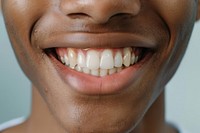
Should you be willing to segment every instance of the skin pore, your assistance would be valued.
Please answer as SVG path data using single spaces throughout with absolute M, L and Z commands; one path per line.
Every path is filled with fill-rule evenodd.
M 74 0 L 2 0 L 3 14 L 10 39 L 14 50 L 20 65 L 24 72 L 31 81 L 33 93 L 32 102 L 32 111 L 28 120 L 22 124 L 4 131 L 3 133 L 53 133 L 57 132 L 62 133 L 84 133 L 88 132 L 103 133 L 120 133 L 124 132 L 141 133 L 173 133 L 178 132 L 174 128 L 168 125 L 165 120 L 164 97 L 164 89 L 166 84 L 171 78 L 179 65 L 187 47 L 190 36 L 195 22 L 199 12 L 198 7 L 199 3 L 195 0 L 176 0 L 172 1 L 164 0 L 128 0 L 124 1 L 118 0 L 86 0 L 84 1 Z M 60 48 L 74 48 L 80 51 L 83 49 L 95 50 L 104 49 L 122 49 L 126 47 L 140 48 L 147 51 L 135 65 L 130 66 L 118 73 L 103 77 L 97 77 L 78 72 L 62 64 L 56 51 Z

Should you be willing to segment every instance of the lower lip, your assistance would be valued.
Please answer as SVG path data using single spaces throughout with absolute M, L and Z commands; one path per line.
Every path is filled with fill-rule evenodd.
M 87 95 L 101 95 L 116 94 L 126 90 L 133 84 L 136 82 L 136 81 L 140 76 L 142 72 L 141 70 L 144 68 L 145 64 L 147 64 L 152 56 L 152 54 L 147 54 L 141 61 L 134 65 L 124 69 L 120 72 L 110 75 L 103 77 L 98 77 L 87 74 L 82 73 L 69 68 L 64 65 L 59 61 L 52 55 L 50 54 L 49 56 L 53 62 L 54 65 L 58 73 L 63 81 L 67 84 L 74 90 L 79 93 Z

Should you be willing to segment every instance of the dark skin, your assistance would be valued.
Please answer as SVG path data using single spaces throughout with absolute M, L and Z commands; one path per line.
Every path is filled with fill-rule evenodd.
M 176 0 L 172 1 L 164 0 L 150 0 L 146 1 L 138 0 L 129 0 L 123 1 L 117 0 L 113 1 L 101 0 L 84 0 L 86 1 L 74 0 L 2 0 L 3 13 L 11 42 L 20 65 L 27 76 L 32 81 L 33 95 L 32 111 L 28 120 L 19 126 L 8 129 L 3 133 L 41 133 L 67 133 L 95 132 L 112 133 L 130 132 L 135 133 L 174 133 L 178 131 L 169 126 L 166 122 L 164 116 L 164 87 L 174 74 L 179 65 L 187 47 L 190 36 L 195 22 L 198 18 L 200 13 L 198 9 L 199 2 L 194 0 Z M 75 73 L 64 67 L 49 54 L 45 51 L 51 48 L 65 47 L 66 48 L 70 47 L 78 49 L 88 48 L 92 49 L 99 48 L 103 49 L 108 48 L 123 48 L 131 45 L 133 47 L 142 47 L 151 50 L 150 58 L 139 64 L 140 68 L 135 71 L 135 66 L 125 69 L 121 72 L 115 74 L 115 78 L 109 77 L 114 80 L 122 78 L 108 87 L 106 77 L 99 78 L 102 82 L 94 87 L 97 91 L 92 91 L 86 87 L 87 91 L 83 90 L 79 78 L 79 74 Z M 127 36 L 131 36 L 131 44 L 126 43 Z M 81 37 L 74 36 L 68 37 L 74 33 L 81 33 Z M 60 68 L 64 69 L 65 79 L 60 73 Z M 72 78 L 77 80 L 76 86 L 74 86 Z M 89 37 L 85 39 L 85 33 L 90 33 Z M 115 39 L 121 40 L 121 44 L 116 43 Z M 94 77 L 88 76 L 93 82 Z M 104 33 L 111 38 L 103 36 Z M 128 76 L 127 82 L 123 80 Z M 141 43 L 147 39 L 147 43 Z M 88 80 L 84 80 L 86 85 Z

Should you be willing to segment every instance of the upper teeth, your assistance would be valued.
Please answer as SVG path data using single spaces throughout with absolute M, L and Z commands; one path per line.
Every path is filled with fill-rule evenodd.
M 114 68 L 114 64 L 113 53 L 111 50 L 107 49 L 106 49 L 102 52 L 100 60 L 100 68 L 103 69 L 110 69 Z
M 128 67 L 133 64 L 137 63 L 139 57 L 140 51 L 141 50 L 129 47 L 125 47 L 127 48 L 119 49 L 110 49 L 98 50 L 90 49 L 84 50 L 69 48 L 57 48 L 56 51 L 62 63 L 77 71 L 82 72 L 96 76 L 104 76 L 119 72 L 124 68 L 122 67 Z

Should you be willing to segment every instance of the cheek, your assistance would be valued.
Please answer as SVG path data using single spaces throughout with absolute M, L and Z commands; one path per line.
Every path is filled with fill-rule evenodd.
M 167 0 L 150 0 L 153 2 L 150 2 L 156 11 L 162 18 L 166 23 L 169 26 L 170 30 L 177 29 L 179 27 L 181 27 L 190 20 L 194 18 L 197 15 L 193 13 L 197 11 L 195 11 L 197 6 L 197 4 L 195 0 L 175 0 L 171 1 Z
M 152 5 L 156 11 L 163 20 L 163 21 L 168 28 L 170 36 L 170 39 L 168 43 L 160 53 L 162 59 L 165 59 L 163 70 L 161 74 L 162 77 L 160 83 L 164 84 L 165 85 L 173 75 L 177 69 L 181 61 L 187 47 L 193 27 L 195 20 L 197 7 L 197 3 L 193 0 L 177 0 L 169 1 L 165 0 L 159 1 L 161 0 L 155 0 L 153 3 L 153 0 L 152 1 Z
M 33 55 L 33 47 L 31 43 L 30 42 L 30 36 L 32 28 L 32 27 L 37 19 L 48 9 L 48 2 L 44 0 L 38 1 L 40 0 L 33 0 L 35 1 L 29 0 L 30 1 L 24 0 L 4 0 L 2 1 L 3 13 L 4 17 L 9 36 L 15 52 L 17 56 L 19 62 L 26 74 L 31 71 L 32 66 L 34 66 L 32 57 Z
M 50 2 L 44 0 L 38 1 L 40 0 L 28 0 L 30 1 L 24 0 L 3 0 L 3 12 L 6 23 L 6 24 L 10 24 L 8 25 L 16 28 L 11 30 L 15 30 L 13 31 L 22 35 L 25 34 L 25 35 L 29 35 L 31 31 L 31 29 L 35 22 L 42 16 L 45 11 L 49 9 Z

